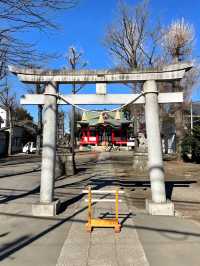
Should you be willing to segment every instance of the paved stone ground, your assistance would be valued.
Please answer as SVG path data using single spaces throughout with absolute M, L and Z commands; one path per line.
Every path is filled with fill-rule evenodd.
M 147 258 L 151 266 L 189 266 L 187 265 L 196 266 L 200 266 L 200 256 L 199 252 L 200 248 L 200 226 L 191 220 L 185 219 L 178 217 L 173 217 L 151 216 L 143 214 L 139 214 L 134 218 L 136 228 L 139 236 Z
M 0 258 L 0 262 L 2 266 L 25 265 L 54 266 L 59 263 L 63 257 L 63 251 L 66 256 L 73 255 L 71 251 L 65 254 L 65 248 L 69 246 L 70 238 L 73 243 L 75 238 L 84 254 L 84 247 L 89 246 L 87 260 L 88 265 L 106 265 L 126 265 L 128 258 L 132 259 L 128 265 L 138 265 L 135 260 L 143 256 L 137 254 L 144 254 L 143 262 L 155 266 L 160 265 L 165 266 L 190 265 L 199 266 L 200 254 L 199 256 L 200 245 L 199 206 L 200 202 L 199 189 L 200 169 L 199 165 L 166 162 L 166 171 L 168 186 L 168 193 L 175 202 L 178 217 L 153 217 L 146 214 L 144 208 L 144 199 L 150 196 L 149 181 L 144 173 L 133 173 L 131 165 L 131 152 L 111 152 L 109 158 L 101 157 L 99 161 L 96 152 L 79 156 L 79 173 L 75 176 L 59 178 L 56 182 L 56 191 L 55 196 L 62 201 L 61 208 L 62 212 L 56 217 L 51 218 L 33 217 L 31 213 L 31 204 L 37 202 L 39 197 L 39 186 L 40 176 L 39 167 L 40 163 L 38 158 L 22 159 L 14 161 L 1 161 L 0 166 Z M 84 224 L 86 220 L 86 211 L 83 205 L 83 196 L 80 191 L 88 185 L 100 189 L 119 186 L 126 191 L 126 203 L 121 209 L 126 213 L 131 213 L 124 223 L 124 227 L 120 235 L 116 236 L 112 229 L 95 229 L 91 235 L 84 232 Z M 99 208 L 95 207 L 96 215 L 100 212 L 105 212 L 108 206 Z M 108 260 L 114 258 L 115 262 L 105 264 L 104 257 Z M 122 243 L 124 248 L 117 249 L 117 244 Z M 127 244 L 128 240 L 123 242 L 128 234 L 131 241 Z M 74 266 L 84 265 L 82 260 Z M 66 265 L 73 266 L 72 262 L 68 261 Z M 113 208 L 109 209 L 109 212 L 113 212 Z M 80 228 L 80 235 L 76 235 Z M 136 243 L 132 244 L 133 238 Z
M 86 222 L 87 212 L 87 205 L 83 203 L 79 206 L 85 211 L 79 213 L 72 225 L 57 262 L 57 266 L 79 266 L 77 265 L 86 266 L 119 266 L 117 265 L 126 266 L 132 265 L 143 266 L 150 266 L 147 260 L 142 246 L 138 237 L 137 231 L 134 228 L 134 223 L 124 198 L 122 203 L 120 203 L 120 214 L 121 212 L 120 221 L 123 226 L 123 228 L 120 234 L 115 234 L 113 229 L 95 228 L 91 234 L 86 232 L 84 226 Z M 109 161 L 110 155 L 109 153 L 101 153 L 97 159 L 97 163 L 95 166 L 94 170 L 98 175 L 98 179 L 102 188 L 107 190 L 114 188 L 107 185 L 108 179 L 111 180 L 115 178 L 115 170 L 112 166 L 112 163 Z M 113 203 L 96 203 L 93 207 L 93 216 L 98 218 L 103 216 L 112 218 L 115 213 L 115 204 L 113 207 Z M 94 187 L 99 184 L 92 178 L 91 181 Z M 106 167 L 101 167 L 106 163 Z M 107 199 L 109 195 L 104 195 Z M 97 198 L 96 194 L 95 198 Z
M 74 266 L 78 265 L 85 266 L 106 266 L 110 265 L 115 266 L 119 265 L 124 266 L 134 265 L 141 266 L 149 266 L 148 262 L 138 236 L 137 232 L 134 228 L 134 223 L 128 209 L 123 202 L 120 206 L 121 213 L 120 218 L 120 222 L 123 224 L 123 228 L 120 234 L 116 234 L 113 229 L 109 229 L 95 228 L 91 234 L 86 232 L 84 225 L 86 221 L 87 214 L 86 210 L 78 215 L 72 225 L 64 244 L 57 262 L 57 266 Z M 100 217 L 104 214 L 107 213 L 106 217 L 113 217 L 114 213 L 114 209 L 107 205 L 100 203 L 101 207 L 94 207 L 94 213 L 95 217 Z M 84 209 L 84 204 L 80 206 Z

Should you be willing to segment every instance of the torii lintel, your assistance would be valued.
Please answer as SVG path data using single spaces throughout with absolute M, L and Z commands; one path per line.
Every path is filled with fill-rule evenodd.
M 159 69 L 152 69 L 141 71 L 137 71 L 125 70 L 121 71 L 109 70 L 81 70 L 77 71 L 61 70 L 47 70 L 43 69 L 23 68 L 18 67 L 14 66 L 9 66 L 9 70 L 14 74 L 18 76 L 21 81 L 27 83 L 45 83 L 54 82 L 59 84 L 63 84 L 100 83 L 118 83 L 139 82 L 143 82 L 147 80 L 163 81 L 178 80 L 184 77 L 185 72 L 192 68 L 193 64 L 191 63 L 179 63 L 166 66 Z

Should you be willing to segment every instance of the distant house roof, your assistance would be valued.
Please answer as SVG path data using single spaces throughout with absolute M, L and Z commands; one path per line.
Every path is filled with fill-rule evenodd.
M 30 133 L 32 135 L 36 135 L 37 133 L 37 125 L 36 125 L 31 121 L 20 121 L 18 122 L 14 121 L 14 127 L 17 128 L 15 127 L 23 128 L 27 131 L 26 132 Z M 7 131 L 11 128 L 8 126 L 7 127 L 1 128 L 0 127 L 0 131 Z
M 115 111 L 117 112 L 111 112 L 100 111 L 96 112 L 84 112 L 81 121 L 77 121 L 78 125 L 81 126 L 85 125 L 89 126 L 108 125 L 112 126 L 113 127 L 118 127 L 122 125 L 123 124 L 129 124 L 133 122 L 131 121 L 126 119 L 123 112 Z

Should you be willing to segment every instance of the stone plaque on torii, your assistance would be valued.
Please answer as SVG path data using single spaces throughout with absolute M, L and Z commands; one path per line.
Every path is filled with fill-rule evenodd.
M 56 214 L 58 201 L 54 201 L 55 158 L 56 154 L 56 126 L 57 104 L 90 105 L 120 104 L 121 105 L 131 102 L 135 104 L 145 104 L 145 116 L 147 137 L 148 153 L 148 165 L 152 196 L 152 201 L 147 202 L 147 210 L 152 214 L 159 214 L 174 215 L 174 207 L 172 202 L 167 202 L 165 189 L 164 172 L 161 141 L 159 123 L 159 103 L 175 103 L 183 101 L 183 92 L 165 93 L 159 93 L 156 85 L 156 81 L 161 81 L 159 82 L 178 80 L 182 79 L 186 71 L 190 70 L 193 65 L 187 62 L 166 66 L 161 69 L 156 69 L 144 71 L 94 71 L 88 71 L 49 70 L 25 68 L 21 68 L 13 66 L 9 67 L 10 71 L 18 76 L 22 82 L 32 84 L 46 84 L 44 94 L 28 94 L 22 97 L 21 104 L 44 104 L 43 119 L 43 140 L 42 163 L 41 176 L 40 203 L 32 207 L 33 215 L 52 216 Z M 106 83 L 133 83 L 136 82 L 143 82 L 143 92 L 140 94 L 106 94 Z M 96 84 L 96 94 L 62 95 L 58 93 L 59 84 L 89 84 Z

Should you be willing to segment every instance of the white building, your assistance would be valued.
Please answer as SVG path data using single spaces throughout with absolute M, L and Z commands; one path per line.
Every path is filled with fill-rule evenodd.
M 6 127 L 6 122 L 7 114 L 6 110 L 1 107 L 0 108 L 0 128 L 2 128 Z

